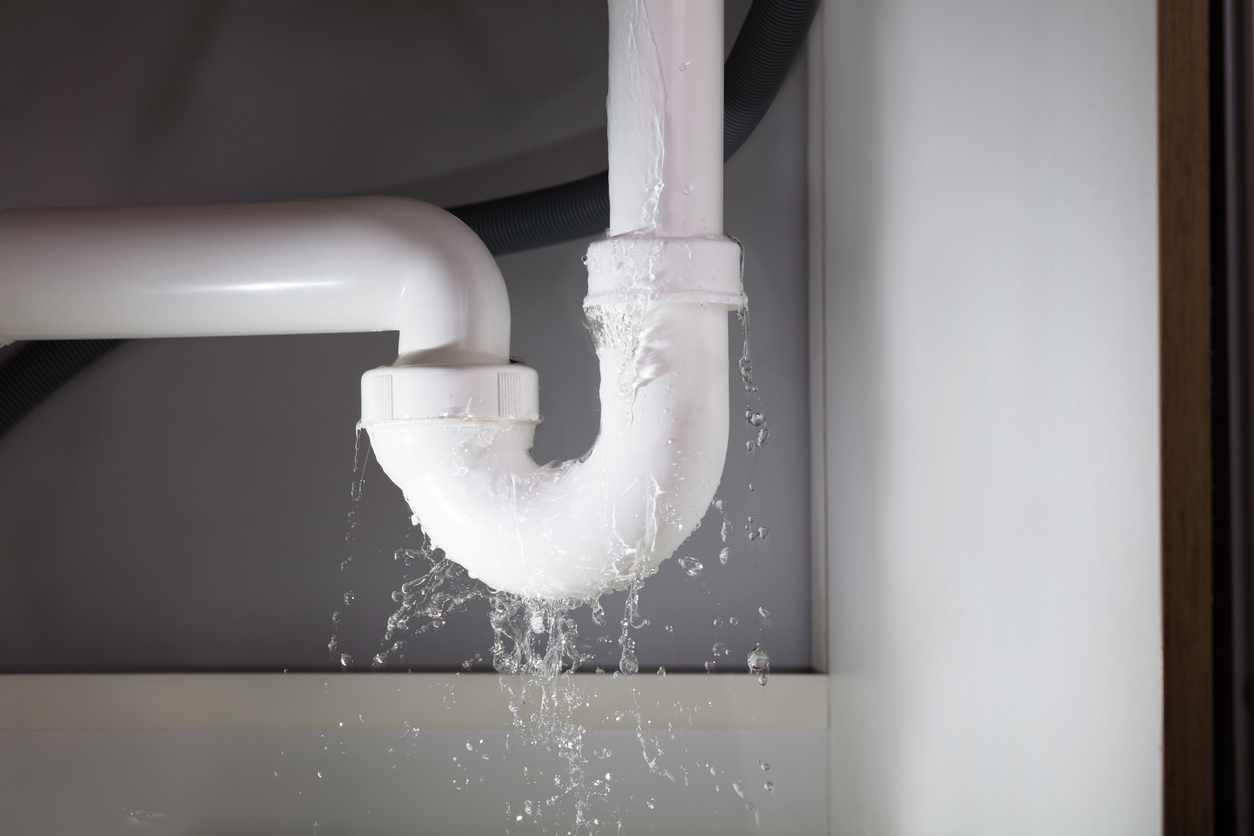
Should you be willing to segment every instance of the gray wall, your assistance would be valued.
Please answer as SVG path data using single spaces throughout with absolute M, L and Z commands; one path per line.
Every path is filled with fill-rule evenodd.
M 130 342 L 72 381 L 0 441 L 0 670 L 309 669 L 333 666 L 327 647 L 333 610 L 345 610 L 339 648 L 364 661 L 374 654 L 403 571 L 391 554 L 415 538 L 400 492 L 371 464 L 355 540 L 346 544 L 360 372 L 394 359 L 395 334 Z M 342 6 L 316 3 L 171 6 L 165 30 L 144 33 L 121 24 L 153 4 L 117 4 L 97 24 L 134 41 L 130 69 L 116 69 L 88 34 L 67 43 L 63 68 L 20 49 L 0 50 L 9 81 L 0 103 L 0 146 L 12 164 L 0 180 L 0 206 L 279 198 L 380 190 L 454 202 L 580 177 L 604 164 L 604 6 L 540 2 L 529 16 L 508 17 L 508 3 L 465 4 L 469 12 L 450 13 L 443 4 Z M 721 495 L 737 530 L 727 567 L 717 561 L 719 520 L 713 514 L 681 550 L 707 566 L 700 578 L 687 578 L 671 560 L 645 585 L 640 606 L 652 625 L 636 637 L 642 668 L 699 669 L 717 640 L 733 649 L 718 668 L 743 670 L 744 654 L 761 637 L 777 670 L 806 670 L 810 659 L 806 278 L 806 77 L 800 64 L 761 127 L 727 167 L 726 231 L 744 241 L 760 406 L 733 380 L 733 431 Z M 540 371 L 543 415 L 534 455 L 541 461 L 580 456 L 596 439 L 596 363 L 582 313 L 584 241 L 501 258 L 514 312 L 513 352 Z M 401 667 L 450 669 L 490 647 L 483 607 L 474 605 L 445 629 L 416 640 Z M 0 38 L 25 45 L 33 32 L 66 24 L 10 3 L 0 7 Z M 751 403 L 766 413 L 772 434 L 764 450 L 748 456 L 742 408 Z M 161 55 L 176 55 L 179 36 L 200 44 L 179 78 L 161 85 Z M 412 33 L 418 45 L 456 43 L 456 62 L 413 48 L 397 32 Z M 749 543 L 742 526 L 749 513 L 771 530 L 765 543 Z M 735 324 L 728 351 L 739 358 L 741 338 Z M 728 6 L 733 33 L 746 5 Z M 599 645 L 606 667 L 617 658 L 612 646 Z M 759 621 L 759 605 L 774 614 L 769 628 Z M 192 13 L 213 7 L 212 26 Z M 621 611 L 621 595 L 606 603 L 608 612 Z M 486 66 L 465 56 L 498 57 Z M 352 553 L 352 574 L 339 566 Z

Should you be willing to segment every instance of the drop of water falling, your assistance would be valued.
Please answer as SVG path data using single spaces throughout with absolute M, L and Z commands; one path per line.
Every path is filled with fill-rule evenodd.
M 728 619 L 729 624 L 733 626 L 738 625 L 739 621 L 738 617 L 733 616 Z
M 753 802 L 749 800 L 746 800 L 745 807 L 746 811 L 752 811 L 755 806 Z
M 333 625 L 338 627 L 341 623 L 342 613 L 341 611 L 335 611 L 332 615 L 332 621 Z
M 660 666 L 657 671 L 657 675 L 662 676 L 666 676 L 666 670 L 664 666 Z
M 739 781 L 733 781 L 732 787 L 736 794 L 742 798 L 746 797 L 745 796 L 744 789 L 742 783 Z
M 724 518 L 721 529 L 721 538 L 723 542 L 727 542 L 732 532 L 732 525 L 729 520 L 725 519 Z
M 755 486 L 751 483 L 749 483 L 748 485 L 748 489 L 751 493 L 755 490 Z
M 758 680 L 761 685 L 765 685 L 769 674 L 769 664 L 770 660 L 767 652 L 759 642 L 755 647 L 748 655 L 747 659 L 749 672 L 758 675 Z
M 722 565 L 726 565 L 728 561 L 729 553 L 729 547 L 725 547 L 720 550 L 719 556 L 719 560 Z
M 353 657 L 349 654 L 341 654 L 340 660 L 342 668 L 346 670 L 353 668 Z
M 620 663 L 620 669 L 624 674 L 633 675 L 638 672 L 639 667 L 637 659 L 633 652 L 625 652 L 622 657 Z
M 348 591 L 344 593 L 343 599 L 346 606 L 351 606 L 355 599 L 355 595 L 352 591 Z
M 316 773 L 316 777 L 320 779 L 323 777 L 321 771 L 317 771 Z
M 745 442 L 745 447 L 748 452 L 752 452 L 754 449 L 754 442 L 751 440 Z
M 751 530 L 748 535 L 749 540 L 753 541 L 757 540 L 759 536 L 759 532 L 756 530 Z
M 693 577 L 700 575 L 703 569 L 703 564 L 695 558 L 689 556 L 683 557 L 678 562 L 688 576 Z
M 765 791 L 770 792 L 774 792 L 774 784 L 770 781 L 766 781 L 764 784 Z
M 340 566 L 342 573 L 347 574 L 351 572 L 352 567 L 352 563 L 354 558 L 351 556 L 342 561 Z
M 382 668 L 386 663 L 386 652 L 380 652 L 373 657 L 372 664 L 372 668 Z
M 761 768 L 765 773 L 765 771 L 769 771 L 771 767 L 769 763 L 765 762 L 761 762 Z
M 704 667 L 708 674 L 713 671 L 717 663 L 713 660 L 704 662 Z
M 761 617 L 768 620 L 771 618 L 771 612 L 764 607 L 759 607 L 758 611 Z
M 330 655 L 334 656 L 338 647 L 338 640 L 337 636 L 333 635 L 330 640 L 328 644 L 328 650 Z
M 763 540 L 767 538 L 768 533 L 768 529 L 763 526 L 757 530 L 758 537 Z
M 725 647 L 723 642 L 715 642 L 712 648 L 712 652 L 714 656 L 726 655 L 725 651 Z

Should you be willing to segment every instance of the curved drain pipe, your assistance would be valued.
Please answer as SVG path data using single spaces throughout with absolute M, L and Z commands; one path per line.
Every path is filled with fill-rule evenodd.
M 587 599 L 652 573 L 699 526 L 721 478 L 728 438 L 728 311 L 742 306 L 740 245 L 722 235 L 723 8 L 721 0 L 610 0 L 610 230 L 588 249 L 589 291 L 585 304 L 600 363 L 601 432 L 592 451 L 580 460 L 539 467 L 529 456 L 538 415 L 538 378 L 534 370 L 508 362 L 509 310 L 503 279 L 484 244 L 444 210 L 403 198 L 352 198 L 271 204 L 11 211 L 0 213 L 0 334 L 10 339 L 153 337 L 399 330 L 401 355 L 394 366 L 369 371 L 362 378 L 362 419 L 383 470 L 397 483 L 427 534 L 455 561 L 493 588 L 539 598 Z
M 610 80 L 608 105 L 611 219 L 608 237 L 588 248 L 589 290 L 585 305 L 600 364 L 601 430 L 594 448 L 584 459 L 541 467 L 529 457 L 536 424 L 472 407 L 455 420 L 436 418 L 418 404 L 432 371 L 418 367 L 374 370 L 363 377 L 363 419 L 381 467 L 400 486 L 423 529 L 450 557 L 492 587 L 541 598 L 588 598 L 652 573 L 701 522 L 721 478 L 728 439 L 728 311 L 742 304 L 740 247 L 722 234 L 722 106 L 723 12 L 721 0 L 610 0 Z M 534 376 L 499 376 L 501 405 L 518 398 L 528 411 L 538 399 Z

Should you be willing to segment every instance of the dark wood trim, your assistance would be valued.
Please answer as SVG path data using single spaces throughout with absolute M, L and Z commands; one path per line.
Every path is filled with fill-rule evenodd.
M 1210 5 L 1206 0 L 1158 0 L 1158 98 L 1159 178 L 1161 451 L 1164 720 L 1164 833 L 1168 836 L 1203 836 L 1214 833 L 1214 744 L 1212 630 L 1211 299 L 1210 90 L 1209 53 Z

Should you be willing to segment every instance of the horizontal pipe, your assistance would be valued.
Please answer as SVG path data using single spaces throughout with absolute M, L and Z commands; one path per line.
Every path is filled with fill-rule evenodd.
M 487 249 L 468 227 L 444 210 L 415 200 L 395 197 L 351 197 L 293 202 L 183 206 L 7 210 L 0 213 L 0 337 L 12 340 L 208 336 L 379 331 L 398 330 L 400 363 L 508 363 L 510 326 L 508 297 L 500 271 Z

